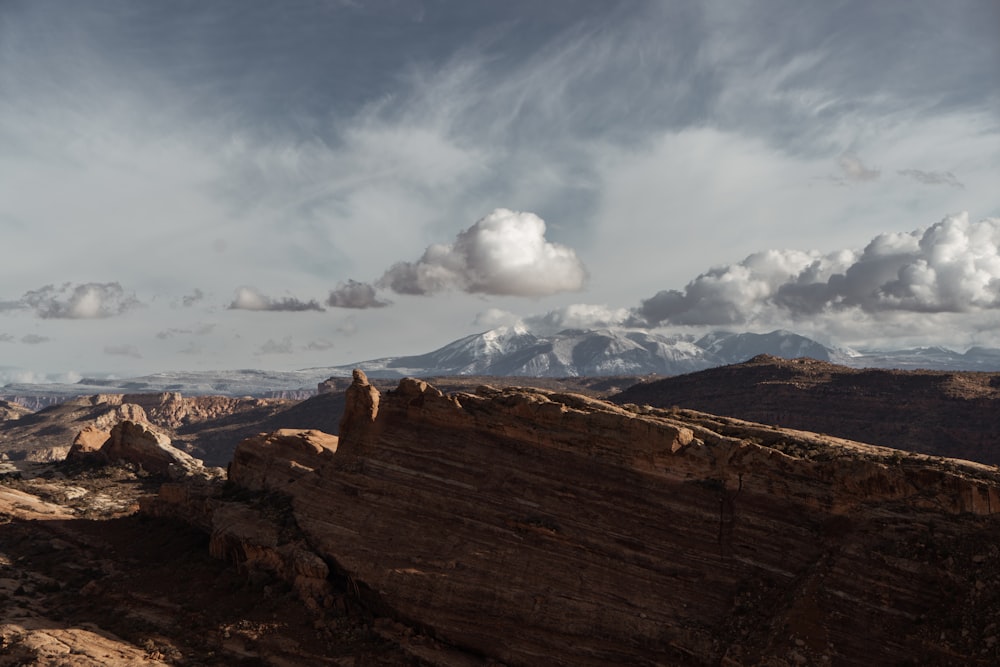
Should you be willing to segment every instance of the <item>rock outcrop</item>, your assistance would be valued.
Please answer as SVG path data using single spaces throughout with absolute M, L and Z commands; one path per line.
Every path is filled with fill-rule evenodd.
M 643 404 L 666 408 L 673 406 L 730 416 L 762 423 L 829 434 L 858 441 L 939 456 L 966 459 L 994 465 L 1000 464 L 1000 373 L 856 369 L 807 358 L 789 360 L 763 354 L 747 362 L 636 385 L 610 398 L 613 402 Z
M 353 380 L 351 386 L 345 391 L 345 407 L 340 423 L 340 433 L 343 434 L 345 429 L 357 425 L 362 427 L 373 422 L 378 414 L 380 399 L 380 391 L 370 384 L 367 377 L 363 371 L 356 369 L 353 373 Z
M 14 420 L 31 413 L 30 409 L 17 403 L 8 402 L 4 400 L 0 400 L 0 421 Z
M 422 381 L 407 379 L 382 396 L 358 372 L 350 389 L 337 447 L 304 447 L 305 436 L 278 433 L 240 444 L 230 473 L 234 487 L 287 496 L 296 525 L 315 554 L 351 580 L 368 606 L 398 622 L 421 628 L 472 656 L 513 665 L 669 664 L 674 665 L 787 665 L 994 664 L 1000 656 L 1000 551 L 995 543 L 1000 507 L 1000 474 L 992 467 L 923 456 L 688 411 L 617 406 L 581 396 L 528 389 L 491 389 L 446 395 Z M 257 560 L 277 559 L 274 570 L 290 571 L 279 533 L 240 539 L 241 528 L 219 550 L 230 555 L 251 544 Z M 304 566 L 314 580 L 320 570 Z
M 96 455 L 109 462 L 124 462 L 134 464 L 153 474 L 167 476 L 173 478 L 203 474 L 204 467 L 201 461 L 178 449 L 171 446 L 169 437 L 147 424 L 125 420 L 114 426 L 111 430 L 108 438 Z
M 65 458 L 76 436 L 87 426 L 106 431 L 125 420 L 148 424 L 169 436 L 173 445 L 213 465 L 225 465 L 231 459 L 233 448 L 241 439 L 265 429 L 259 426 L 296 402 L 287 400 L 209 396 L 185 397 L 174 391 L 151 394 L 100 394 L 75 398 L 14 419 L 0 421 L 0 453 L 15 461 L 57 461 Z
M 66 456 L 66 461 L 96 461 L 100 460 L 99 452 L 103 446 L 109 439 L 111 435 L 110 430 L 101 429 L 95 425 L 89 425 L 80 431 L 74 439 L 69 451 Z
M 338 437 L 315 430 L 282 429 L 269 434 L 263 433 L 242 441 L 229 468 L 229 477 L 241 479 L 244 487 L 265 491 L 284 488 L 302 476 L 313 472 L 322 465 L 330 461 L 338 446 Z

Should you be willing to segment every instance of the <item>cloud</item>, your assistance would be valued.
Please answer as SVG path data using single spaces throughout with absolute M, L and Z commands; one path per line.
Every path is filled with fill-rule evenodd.
M 210 323 L 206 323 L 193 328 L 171 328 L 161 331 L 156 334 L 156 339 L 164 340 L 178 336 L 191 335 L 203 336 L 211 333 L 215 328 L 215 324 Z
M 634 314 L 631 324 L 719 325 L 742 324 L 856 310 L 872 314 L 892 312 L 925 313 L 966 313 L 1000 308 L 1000 218 L 988 218 L 976 223 L 970 222 L 967 213 L 950 216 L 928 228 L 905 233 L 888 233 L 877 236 L 861 251 L 845 250 L 825 255 L 794 250 L 771 250 L 751 255 L 738 264 L 714 268 L 692 280 L 683 290 L 665 290 L 643 301 Z
M 533 331 L 537 333 L 554 333 L 566 329 L 600 329 L 621 326 L 630 316 L 629 310 L 624 308 L 610 308 L 605 305 L 583 304 L 574 304 L 549 311 L 542 315 L 531 316 L 524 319 L 525 324 Z
M 141 305 L 133 294 L 127 294 L 118 282 L 96 284 L 92 282 L 73 286 L 70 282 L 57 287 L 50 285 L 25 293 L 20 302 L 23 307 L 33 309 L 38 317 L 64 319 L 88 319 L 105 318 L 120 315 Z
M 83 376 L 75 371 L 71 371 L 56 373 L 48 373 L 15 367 L 0 366 L 0 385 L 11 383 L 38 384 L 54 383 L 69 384 L 74 384 L 80 381 Z
M 115 356 L 122 356 L 140 360 L 142 356 L 137 347 L 133 345 L 123 344 L 124 345 L 110 346 L 104 346 L 104 354 Z
M 353 315 L 346 318 L 337 326 L 336 331 L 345 336 L 352 336 L 356 334 L 358 330 L 357 320 Z
M 846 184 L 853 183 L 859 183 L 871 181 L 878 179 L 880 175 L 880 171 L 876 169 L 872 169 L 864 165 L 859 156 L 852 152 L 846 152 L 839 157 L 838 164 L 843 175 L 833 178 L 838 182 Z
M 5 333 L 0 333 L 0 342 L 6 342 L 10 343 L 15 341 L 15 337 L 13 335 Z
M 477 313 L 474 319 L 473 324 L 478 327 L 484 327 L 490 329 L 506 326 L 525 326 L 524 320 L 520 316 L 508 311 L 496 308 L 488 308 L 487 310 Z
M 309 351 L 326 351 L 335 347 L 334 343 L 326 340 L 318 340 L 316 341 L 312 341 L 305 346 L 302 350 Z
M 293 297 L 286 297 L 279 299 L 273 299 L 250 287 L 241 287 L 236 292 L 235 298 L 227 308 L 234 310 L 267 311 L 300 312 L 305 311 L 323 311 L 324 309 L 314 299 L 306 302 Z
M 568 329 L 595 329 L 612 328 L 624 325 L 633 316 L 630 310 L 623 308 L 611 308 L 605 305 L 585 304 L 571 304 L 545 313 L 521 317 L 511 312 L 495 308 L 490 308 L 477 314 L 474 321 L 474 325 L 491 329 L 506 326 L 522 326 L 539 335 L 547 335 Z
M 35 334 L 27 334 L 20 339 L 22 343 L 27 344 L 38 344 L 47 342 L 52 339 L 48 337 Z
M 459 234 L 452 244 L 432 244 L 417 262 L 400 262 L 391 267 L 376 284 L 402 294 L 426 295 L 449 290 L 496 295 L 527 296 L 542 296 L 582 289 L 587 276 L 586 269 L 572 249 L 546 240 L 544 221 L 534 214 L 499 208 Z
M 279 342 L 269 338 L 258 350 L 258 354 L 292 354 L 294 350 L 291 338 L 290 336 L 286 336 Z
M 185 307 L 190 307 L 204 299 L 206 294 L 200 289 L 195 288 L 191 294 L 182 297 L 182 305 Z
M 326 303 L 331 307 L 361 309 L 384 307 L 390 305 L 390 301 L 379 300 L 376 296 L 375 286 L 349 279 L 346 283 L 338 283 L 337 287 L 331 291 Z
M 964 186 L 952 172 L 927 172 L 915 169 L 907 169 L 896 172 L 900 175 L 909 177 L 923 184 L 930 185 L 945 185 L 957 188 L 964 189 Z

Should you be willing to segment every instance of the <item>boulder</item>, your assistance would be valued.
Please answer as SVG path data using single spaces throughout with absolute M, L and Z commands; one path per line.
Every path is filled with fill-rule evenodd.
M 66 461 L 92 461 L 99 459 L 99 452 L 110 437 L 110 431 L 99 428 L 94 425 L 89 425 L 83 429 L 77 434 L 69 451 L 66 456 Z
M 280 429 L 271 433 L 262 433 L 244 440 L 238 445 L 229 468 L 229 477 L 240 479 L 241 486 L 258 491 L 281 490 L 305 474 L 310 473 L 331 459 L 338 446 L 338 437 L 317 430 L 305 429 Z
M 100 456 L 105 460 L 111 462 L 122 461 L 140 466 L 150 473 L 172 477 L 180 477 L 202 473 L 205 470 L 201 461 L 172 446 L 169 437 L 148 424 L 125 420 L 112 428 L 107 441 L 100 449 Z

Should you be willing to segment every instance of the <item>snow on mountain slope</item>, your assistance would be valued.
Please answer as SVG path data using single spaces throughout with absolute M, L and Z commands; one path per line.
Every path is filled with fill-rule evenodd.
M 762 353 L 788 358 L 806 356 L 854 367 L 1000 371 L 1000 349 L 972 348 L 963 354 L 940 346 L 905 350 L 857 352 L 846 348 L 830 348 L 804 336 L 781 330 L 763 334 L 751 333 L 712 332 L 699 338 L 623 329 L 581 330 L 569 329 L 547 336 L 536 335 L 522 327 L 503 327 L 458 339 L 434 351 L 420 355 L 383 358 L 339 366 L 311 368 L 285 372 L 250 370 L 171 372 L 126 379 L 86 379 L 77 384 L 6 385 L 0 389 L 0 398 L 19 398 L 35 407 L 81 395 L 100 393 L 127 393 L 177 391 L 189 395 L 205 395 L 305 397 L 315 391 L 316 384 L 330 377 L 349 377 L 357 366 L 373 377 L 485 375 L 489 376 L 570 377 L 659 374 L 676 375 L 722 365 L 742 362 Z
M 742 362 L 760 354 L 766 354 L 786 358 L 808 357 L 825 361 L 831 361 L 831 350 L 812 339 L 784 330 L 777 330 L 766 334 L 748 333 L 713 332 L 702 337 L 695 344 L 719 358 L 726 364 Z

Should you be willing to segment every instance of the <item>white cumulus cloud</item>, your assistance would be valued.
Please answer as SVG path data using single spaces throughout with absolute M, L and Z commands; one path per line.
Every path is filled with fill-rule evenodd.
M 447 290 L 453 290 L 494 295 L 541 296 L 582 289 L 587 276 L 585 267 L 571 248 L 548 241 L 545 237 L 546 226 L 544 221 L 533 213 L 501 209 L 495 210 L 458 235 L 453 243 L 431 245 L 417 262 L 398 262 L 381 277 L 376 285 L 401 293 L 425 295 Z
M 1000 217 L 970 223 L 968 213 L 960 213 L 926 228 L 904 233 L 888 233 L 877 236 L 861 251 L 845 250 L 824 255 L 814 251 L 772 250 L 753 254 L 737 264 L 714 268 L 692 280 L 683 290 L 665 290 L 642 302 L 633 319 L 650 324 L 705 325 L 743 324 L 791 317 L 803 319 L 816 314 L 856 310 L 867 313 L 905 312 L 914 313 L 966 313 L 1000 308 Z

